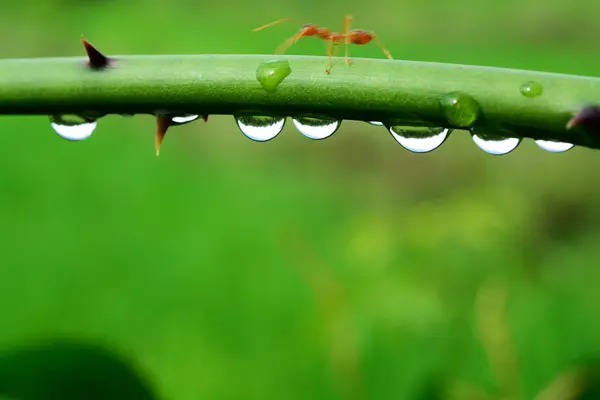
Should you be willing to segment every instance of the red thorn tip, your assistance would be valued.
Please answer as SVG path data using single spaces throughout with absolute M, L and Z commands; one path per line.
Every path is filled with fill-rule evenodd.
M 587 106 L 583 108 L 569 120 L 567 124 L 567 128 L 570 129 L 577 126 L 587 126 L 596 128 L 600 126 L 600 109 L 596 106 Z
M 89 66 L 94 69 L 100 69 L 105 67 L 109 64 L 110 60 L 99 51 L 81 35 L 81 40 L 83 44 L 89 60 Z
M 204 122 L 207 122 L 209 117 L 208 115 L 204 115 L 203 118 Z
M 567 126 L 566 124 L 567 129 L 570 129 L 576 126 L 580 123 L 580 120 L 576 117 L 574 117 L 568 121 Z

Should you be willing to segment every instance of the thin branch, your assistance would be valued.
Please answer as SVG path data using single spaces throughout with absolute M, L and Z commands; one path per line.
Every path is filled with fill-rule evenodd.
M 600 135 L 597 129 L 578 125 L 569 130 L 566 125 L 578 111 L 589 105 L 600 105 L 600 78 L 474 66 L 375 59 L 355 59 L 349 67 L 339 58 L 335 59 L 336 66 L 330 75 L 324 73 L 329 61 L 326 57 L 255 55 L 172 55 L 168 56 L 111 56 L 112 64 L 101 70 L 93 70 L 83 58 L 0 59 L 0 114 L 30 114 L 47 115 L 65 113 L 129 114 L 170 112 L 185 114 L 235 114 L 244 112 L 266 115 L 294 116 L 301 114 L 317 114 L 336 118 L 369 121 L 382 121 L 389 125 L 423 125 L 456 128 L 468 128 L 453 124 L 465 118 L 451 119 L 440 100 L 450 93 L 460 92 L 475 100 L 479 107 L 473 123 L 478 131 L 487 130 L 490 135 L 506 135 L 565 142 L 600 149 Z M 274 59 L 288 61 L 292 72 L 271 92 L 266 91 L 257 80 L 256 71 L 260 64 Z M 522 85 L 533 82 L 542 86 L 539 95 L 522 94 Z

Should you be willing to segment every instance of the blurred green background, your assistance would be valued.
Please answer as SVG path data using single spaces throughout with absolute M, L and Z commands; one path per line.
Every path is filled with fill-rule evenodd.
M 220 116 L 169 130 L 158 159 L 154 153 L 154 120 L 148 116 L 129 118 L 110 116 L 100 121 L 94 135 L 85 142 L 67 142 L 54 133 L 45 117 L 1 117 L 0 221 L 0 348 L 5 349 L 43 337 L 70 336 L 106 343 L 132 360 L 150 380 L 159 398 L 180 399 L 398 399 L 435 398 L 428 391 L 442 382 L 504 393 L 508 399 L 531 399 L 571 366 L 594 358 L 600 348 L 600 224 L 600 152 L 577 147 L 563 154 L 546 153 L 526 139 L 512 154 L 494 158 L 476 147 L 467 134 L 458 132 L 432 154 L 413 154 L 401 148 L 383 128 L 346 120 L 331 139 L 316 142 L 302 137 L 291 124 L 271 143 L 255 143 L 242 136 L 231 116 Z M 297 28 L 288 23 L 254 34 L 251 29 L 285 16 L 338 29 L 346 12 L 354 15 L 354 27 L 375 30 L 397 59 L 488 65 L 598 76 L 600 61 L 600 4 L 590 0 L 424 1 L 245 1 L 211 2 L 196 0 L 4 0 L 0 16 L 1 57 L 83 56 L 80 33 L 106 54 L 215 53 L 270 53 Z M 324 54 L 325 43 L 307 37 L 290 49 L 289 54 Z M 354 57 L 382 57 L 375 45 L 351 48 Z M 442 398 L 477 398 L 464 392 Z

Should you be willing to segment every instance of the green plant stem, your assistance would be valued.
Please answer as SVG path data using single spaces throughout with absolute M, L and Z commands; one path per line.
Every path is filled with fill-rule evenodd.
M 432 125 L 451 127 L 445 118 L 438 101 L 444 94 L 455 91 L 467 93 L 479 103 L 481 114 L 474 127 L 496 132 L 508 130 L 516 136 L 562 141 L 600 149 L 600 136 L 585 132 L 582 128 L 566 129 L 566 124 L 576 111 L 589 104 L 600 104 L 600 78 L 485 67 L 378 59 L 354 59 L 350 67 L 338 58 L 330 75 L 326 73 L 327 57 L 301 56 L 246 55 L 173 55 L 169 56 L 119 56 L 110 67 L 103 70 L 91 70 L 82 58 L 0 59 L 0 114 L 31 114 L 46 115 L 60 113 L 154 113 L 164 111 L 194 114 L 231 114 L 246 112 L 268 115 L 292 116 L 305 113 L 318 114 L 344 119 L 418 124 L 422 122 Z M 289 61 L 292 72 L 273 93 L 266 92 L 255 78 L 259 63 L 275 59 Z M 530 98 L 521 94 L 519 86 L 528 81 L 540 82 L 544 90 L 540 96 Z

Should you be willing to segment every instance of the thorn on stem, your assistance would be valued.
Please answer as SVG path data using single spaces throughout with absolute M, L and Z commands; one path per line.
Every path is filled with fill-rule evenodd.
M 95 69 L 102 69 L 106 67 L 110 64 L 111 60 L 99 51 L 91 44 L 87 41 L 82 34 L 81 39 L 88 57 L 88 64 L 90 68 Z
M 568 122 L 566 126 L 568 130 L 580 126 L 584 128 L 588 128 L 597 132 L 600 132 L 600 107 L 591 105 L 593 106 L 587 106 L 583 108 L 572 117 Z
M 156 121 L 157 121 L 156 136 L 155 144 L 156 154 L 158 157 L 160 154 L 160 150 L 161 144 L 163 140 L 172 121 L 172 117 L 167 115 L 158 115 Z

